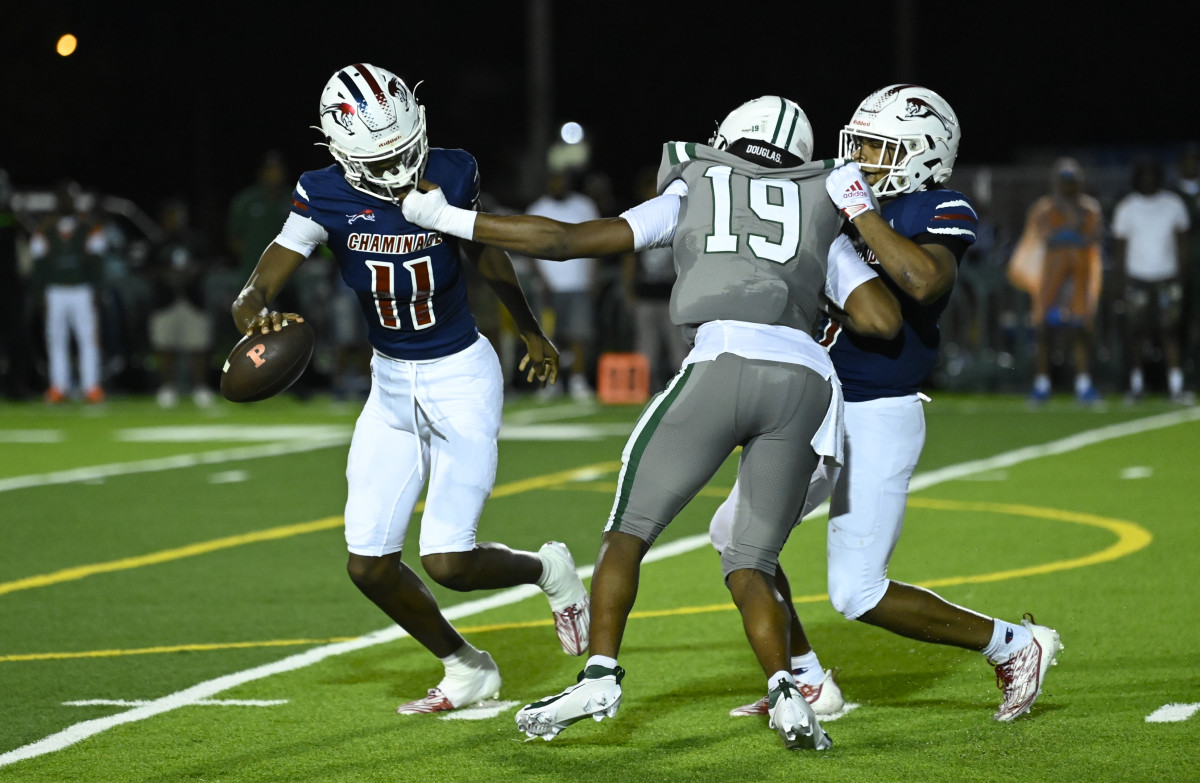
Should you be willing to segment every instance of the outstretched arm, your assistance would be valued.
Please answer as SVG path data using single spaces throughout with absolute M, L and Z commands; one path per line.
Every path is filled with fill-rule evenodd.
M 402 206 L 406 219 L 418 225 L 443 233 L 539 258 L 557 260 L 618 254 L 634 250 L 634 235 L 628 223 L 622 218 L 606 218 L 572 224 L 538 216 L 478 213 L 448 205 L 439 186 L 423 179 L 418 188 L 405 195 Z

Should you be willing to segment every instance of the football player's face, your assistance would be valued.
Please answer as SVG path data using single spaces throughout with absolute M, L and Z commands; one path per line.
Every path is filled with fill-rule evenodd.
M 895 155 L 895 146 L 877 139 L 863 138 L 854 153 L 853 160 L 860 165 L 867 179 L 869 184 L 874 184 L 887 172 L 877 167 L 890 165 Z

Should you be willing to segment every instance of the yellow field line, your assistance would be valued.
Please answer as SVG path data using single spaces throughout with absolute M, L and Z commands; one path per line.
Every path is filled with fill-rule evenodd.
M 916 583 L 924 587 L 951 586 L 996 581 L 1078 568 L 1111 561 L 1133 553 L 1149 545 L 1153 538 L 1150 532 L 1135 523 L 1088 514 L 1017 504 L 954 501 L 923 498 L 909 498 L 909 506 L 938 510 L 994 513 L 1032 517 L 1099 527 L 1115 534 L 1118 540 L 1104 549 L 1090 555 L 1023 568 L 978 575 L 941 578 Z M 202 644 L 118 650 L 10 655 L 0 656 L 0 662 L 34 661 L 193 651 L 204 651 L 328 643 L 348 641 L 349 637 L 328 639 L 308 639 L 216 644 Z M 630 620 L 682 616 L 736 610 L 732 601 L 715 604 L 657 610 L 633 611 Z M 549 619 L 479 625 L 460 628 L 461 633 L 472 634 L 546 626 L 553 624 Z M 827 600 L 827 594 L 793 596 L 794 603 L 815 603 Z M 575 469 L 576 473 L 600 469 L 614 463 L 603 463 L 597 466 Z M 526 480 L 532 482 L 547 481 L 548 476 Z
M 132 569 L 171 561 L 253 543 L 280 539 L 302 534 L 337 528 L 343 525 L 343 517 L 336 516 L 303 523 L 291 524 L 207 541 L 147 554 L 100 563 L 72 567 L 53 572 L 0 583 L 0 595 L 82 579 L 93 575 Z M 598 473 L 614 472 L 620 468 L 620 462 L 604 462 L 507 483 L 494 488 L 491 497 L 504 497 L 548 487 L 582 478 L 590 479 Z M 424 505 L 419 503 L 415 511 L 420 511 Z

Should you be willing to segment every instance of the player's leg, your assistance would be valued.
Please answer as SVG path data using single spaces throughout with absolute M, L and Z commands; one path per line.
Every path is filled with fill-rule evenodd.
M 811 476 L 820 459 L 811 444 L 829 409 L 833 391 L 829 383 L 813 371 L 793 366 L 754 362 L 747 365 L 736 418 L 758 433 L 744 443 L 739 471 L 739 494 L 730 542 L 722 553 L 722 565 L 730 592 L 742 616 L 744 631 L 767 678 L 769 720 L 789 748 L 825 748 L 831 745 L 811 706 L 799 691 L 792 670 L 788 636 L 795 618 L 776 586 L 779 553 L 803 511 L 807 485 L 794 480 L 795 476 Z
M 923 411 L 918 397 L 907 397 L 846 404 L 846 462 L 834 490 L 827 543 L 829 592 L 833 605 L 849 619 L 857 619 L 911 639 L 979 651 L 995 664 L 1006 698 L 995 718 L 1008 721 L 1027 710 L 1038 694 L 1047 669 L 1062 646 L 1056 631 L 1024 621 L 1019 625 L 988 617 L 949 602 L 929 590 L 886 579 L 887 566 L 901 531 L 909 481 L 919 458 L 925 435 Z
M 915 396 L 846 404 L 846 461 L 832 499 L 827 543 L 829 595 L 835 608 L 849 619 L 857 619 L 918 640 L 982 650 L 991 638 L 991 620 L 946 602 L 928 590 L 887 580 L 887 566 L 902 530 L 909 483 L 923 447 L 925 432 L 922 402 Z
M 602 541 L 591 585 L 590 655 L 577 682 L 560 693 L 523 707 L 516 715 L 517 726 L 529 736 L 550 739 L 570 725 L 591 715 L 595 720 L 615 716 L 621 700 L 623 671 L 617 660 L 627 621 L 637 594 L 641 560 L 651 544 L 684 505 L 704 486 L 738 442 L 732 426 L 731 382 L 711 368 L 723 359 L 686 366 L 645 408 L 624 448 L 617 492 Z
M 471 347 L 435 363 L 416 365 L 417 403 L 422 417 L 428 416 L 430 431 L 429 485 L 421 525 L 420 550 L 423 567 L 436 582 L 453 590 L 468 591 L 536 584 L 545 591 L 555 617 L 556 630 L 564 651 L 574 655 L 582 654 L 587 647 L 588 595 L 569 551 L 562 543 L 549 542 L 536 552 L 514 550 L 500 543 L 475 540 L 484 504 L 493 489 L 496 471 L 503 396 L 503 377 L 496 351 L 482 336 Z
M 400 559 L 409 521 L 429 470 L 428 450 L 423 441 L 431 435 L 418 419 L 411 387 L 412 365 L 376 357 L 372 364 L 372 390 L 355 426 L 347 467 L 349 493 L 346 509 L 346 537 L 349 550 L 348 571 L 356 586 L 388 616 L 440 659 L 445 667 L 445 676 L 425 697 L 400 705 L 398 712 L 405 714 L 438 712 L 463 707 L 497 695 L 502 681 L 492 657 L 468 644 L 441 613 L 435 598 L 417 574 Z
M 635 598 L 641 558 L 660 533 L 708 481 L 741 440 L 734 426 L 738 362 L 737 357 L 722 355 L 717 360 L 688 365 L 675 376 L 664 391 L 653 398 L 642 413 L 623 450 L 617 490 L 593 578 L 592 653 L 615 657 L 620 645 L 626 619 Z
M 356 423 L 347 463 L 348 495 L 345 512 L 347 545 L 349 550 L 348 573 L 358 589 L 419 642 L 440 658 L 453 652 L 462 645 L 462 639 L 442 617 L 434 599 L 415 572 L 400 560 L 409 519 L 423 486 L 428 456 L 418 434 L 411 429 L 399 429 L 394 415 L 385 409 L 380 383 L 388 383 L 386 360 L 380 360 L 376 369 L 376 383 Z

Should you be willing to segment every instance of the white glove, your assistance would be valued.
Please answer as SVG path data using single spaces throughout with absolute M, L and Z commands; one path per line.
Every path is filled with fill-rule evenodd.
M 871 190 L 858 164 L 851 162 L 833 170 L 825 180 L 826 189 L 834 204 L 847 218 L 851 220 L 877 207 Z
M 404 217 L 410 222 L 422 227 L 453 236 L 469 240 L 473 238 L 476 212 L 449 205 L 440 187 L 434 187 L 428 191 L 423 192 L 413 188 L 405 196 L 401 204 Z

